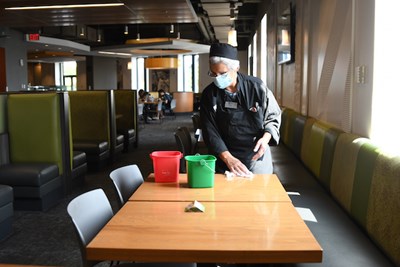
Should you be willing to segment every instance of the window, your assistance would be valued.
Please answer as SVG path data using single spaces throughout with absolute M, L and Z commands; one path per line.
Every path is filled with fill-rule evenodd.
M 199 55 L 179 55 L 177 60 L 183 64 L 179 64 L 177 72 L 178 78 L 178 91 L 195 92 L 199 92 Z
M 64 90 L 73 91 L 77 90 L 77 65 L 76 61 L 69 61 L 65 62 L 55 63 L 55 80 L 56 90 L 60 89 Z
M 194 83 L 193 82 L 194 89 L 193 87 L 195 93 L 198 93 L 199 91 L 199 59 L 199 55 L 195 55 L 193 56 L 194 58 L 193 62 L 194 64 L 194 71 L 193 75 L 194 75 L 193 79 Z
M 132 88 L 135 89 L 142 89 L 146 90 L 147 78 L 147 72 L 144 66 L 144 58 L 132 58 L 131 61 L 131 70 Z
M 248 59 L 247 66 L 248 72 L 247 70 L 248 75 L 252 75 L 252 68 L 253 64 L 252 63 L 253 57 L 252 53 L 253 51 L 251 43 L 248 47 Z
M 181 63 L 183 62 L 183 55 L 178 55 L 178 63 L 179 61 L 177 72 L 177 91 L 180 92 L 184 91 L 184 69 Z
M 257 64 L 258 60 L 257 53 L 257 33 L 253 36 L 252 49 L 253 47 L 252 56 L 252 74 L 253 76 L 257 76 Z
M 183 58 L 183 69 L 184 73 L 183 77 L 184 85 L 184 91 L 193 91 L 193 56 L 191 55 L 185 55 Z
M 400 96 L 400 92 L 398 84 L 398 64 L 400 61 L 400 54 L 397 52 L 392 53 L 388 52 L 388 48 L 393 45 L 398 31 L 397 13 L 400 8 L 400 1 L 396 0 L 384 0 L 380 1 L 375 1 L 375 8 L 374 57 L 373 82 L 372 116 L 371 127 L 371 140 L 384 150 L 394 154 L 400 155 L 400 124 L 396 122 L 396 114 L 398 114 L 398 108 Z M 368 68 L 365 73 L 368 75 Z
M 260 40 L 261 41 L 260 46 L 260 77 L 266 84 L 267 76 L 267 15 L 265 14 L 262 19 L 261 21 Z

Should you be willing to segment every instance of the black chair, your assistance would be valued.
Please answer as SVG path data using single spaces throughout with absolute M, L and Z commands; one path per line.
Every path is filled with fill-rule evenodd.
M 186 171 L 186 163 L 184 157 L 191 154 L 191 143 L 187 137 L 186 133 L 182 129 L 178 128 L 174 134 L 176 142 L 178 149 L 183 155 L 183 156 L 180 163 L 180 171 L 181 173 L 185 173 Z
M 202 128 L 200 117 L 200 115 L 196 113 L 194 113 L 191 117 L 193 125 L 194 136 L 196 140 L 198 139 L 198 135 L 196 133 L 197 130 L 201 130 Z
M 175 120 L 176 116 L 174 112 L 174 110 L 176 107 L 176 100 L 174 99 L 172 99 L 168 107 L 166 107 L 164 111 L 166 113 L 163 115 L 168 116 L 172 116 Z

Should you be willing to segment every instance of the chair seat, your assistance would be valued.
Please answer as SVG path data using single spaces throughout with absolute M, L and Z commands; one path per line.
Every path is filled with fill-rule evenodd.
M 124 135 L 117 135 L 116 140 L 116 145 L 120 145 L 124 143 Z
M 5 185 L 0 185 L 0 207 L 1 207 L 12 202 L 13 202 L 13 189 L 11 186 Z
M 86 153 L 81 151 L 73 151 L 73 168 L 75 168 L 84 164 L 86 164 Z
M 133 129 L 118 129 L 118 134 L 120 134 L 124 136 L 126 138 L 131 139 L 129 138 L 134 138 L 135 136 L 135 130 Z
M 85 153 L 89 154 L 100 154 L 108 150 L 109 149 L 109 145 L 108 142 L 104 141 L 82 140 L 76 140 L 78 141 L 74 141 L 74 145 L 73 146 L 74 150 L 87 152 Z
M 13 164 L 8 164 L 0 166 L 0 183 L 5 184 L 12 186 L 40 186 L 50 181 L 59 176 L 59 171 L 58 166 L 54 164 L 38 163 L 15 163 Z

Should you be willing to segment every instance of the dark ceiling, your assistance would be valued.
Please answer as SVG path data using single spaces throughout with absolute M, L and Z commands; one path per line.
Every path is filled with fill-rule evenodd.
M 179 31 L 181 39 L 189 39 L 202 44 L 210 44 L 216 42 L 226 42 L 227 32 L 233 25 L 237 32 L 238 50 L 246 50 L 255 30 L 257 10 L 262 0 L 157 0 L 120 0 L 116 2 L 125 4 L 117 7 L 48 9 L 38 10 L 5 10 L 5 8 L 15 6 L 31 6 L 33 1 L 35 6 L 44 5 L 77 4 L 83 2 L 75 0 L 66 1 L 56 0 L 39 0 L 35 1 L 19 0 L 1 0 L 0 5 L 0 27 L 8 27 L 17 29 L 25 33 L 39 33 L 43 36 L 53 37 L 75 41 L 92 47 L 116 45 L 123 45 L 127 39 L 136 39 L 138 32 L 141 39 L 158 37 L 171 38 L 176 38 Z M 89 0 L 84 3 L 108 3 L 114 1 L 106 0 Z M 79 34 L 80 27 L 85 27 L 87 32 L 83 38 Z M 129 34 L 124 34 L 125 27 L 128 27 Z M 100 43 L 97 39 L 100 32 L 102 37 Z M 233 12 L 235 20 L 228 19 Z M 171 24 L 173 24 L 174 32 L 170 34 Z

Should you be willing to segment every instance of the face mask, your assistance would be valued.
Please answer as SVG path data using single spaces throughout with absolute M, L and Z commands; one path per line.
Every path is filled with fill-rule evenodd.
M 220 89 L 224 89 L 229 86 L 232 82 L 232 80 L 230 76 L 227 74 L 229 74 L 228 72 L 222 75 L 218 75 L 220 76 L 215 77 L 214 84 Z

